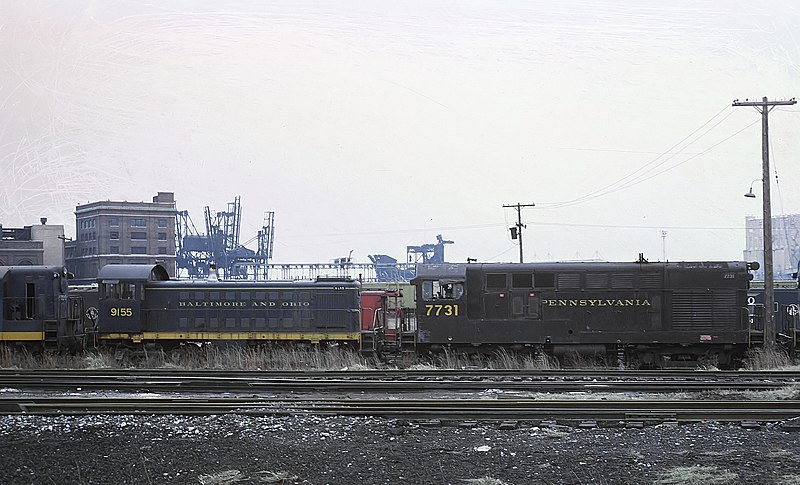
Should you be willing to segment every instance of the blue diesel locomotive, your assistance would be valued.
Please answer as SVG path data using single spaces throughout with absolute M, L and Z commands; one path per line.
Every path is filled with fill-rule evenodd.
M 69 295 L 68 279 L 71 275 L 63 267 L 53 266 L 0 266 L 0 342 L 11 342 L 34 351 L 75 349 L 84 346 L 84 336 L 83 299 Z
M 156 344 L 165 349 L 186 342 L 236 341 L 253 343 L 257 342 L 334 343 L 358 347 L 360 340 L 359 284 L 353 280 L 338 278 L 309 281 L 256 281 L 170 280 L 165 269 L 159 265 L 106 265 L 98 273 L 98 322 L 92 330 L 98 341 L 108 343 Z

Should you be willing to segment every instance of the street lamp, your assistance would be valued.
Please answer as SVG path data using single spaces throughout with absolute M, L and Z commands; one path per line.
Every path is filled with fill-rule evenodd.
M 754 179 L 751 183 L 748 193 L 744 194 L 744 197 L 751 198 L 756 198 L 756 196 L 753 192 L 753 184 L 757 181 L 763 180 L 759 178 L 756 179 Z

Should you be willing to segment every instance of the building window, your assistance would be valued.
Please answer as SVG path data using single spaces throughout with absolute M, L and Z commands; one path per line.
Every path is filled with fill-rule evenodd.
M 113 218 L 109 218 L 109 226 L 116 227 L 120 226 L 119 225 L 119 218 L 115 217 L 111 217 Z
M 159 218 L 158 221 L 158 227 L 161 228 L 166 228 L 167 226 L 167 220 L 162 218 Z
M 166 241 L 167 239 L 167 233 L 165 232 L 159 232 L 158 235 L 158 240 L 161 241 Z
M 147 249 L 146 247 L 138 246 L 134 246 L 132 247 L 131 248 L 131 254 L 147 254 Z
M 120 250 L 119 251 L 119 246 L 110 246 L 110 253 L 115 254 L 119 254 Z
M 136 218 L 131 220 L 131 224 L 130 222 L 131 227 L 146 227 L 146 219 L 140 218 Z
M 146 240 L 147 236 L 146 232 L 131 232 L 131 239 L 134 240 Z
M 113 240 L 119 240 L 119 232 L 117 231 L 111 231 L 110 234 L 110 239 Z
M 159 247 L 158 250 L 158 254 L 167 254 L 167 248 L 165 247 Z

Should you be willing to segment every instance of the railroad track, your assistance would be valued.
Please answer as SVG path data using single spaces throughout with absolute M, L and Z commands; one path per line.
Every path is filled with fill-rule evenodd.
M 800 383 L 800 373 L 794 371 L 746 372 L 695 371 L 691 372 L 589 372 L 567 371 L 554 372 L 528 371 L 357 371 L 315 372 L 293 371 L 200 371 L 140 370 L 0 370 L 0 387 L 27 390 L 72 391 L 109 390 L 133 392 L 208 392 L 212 393 L 229 392 L 237 393 L 268 392 L 428 392 L 436 391 L 475 392 L 490 390 L 525 392 L 640 392 L 655 393 L 717 391 L 724 390 L 747 391 L 777 390 Z
M 339 399 L 214 398 L 207 399 L 189 398 L 44 397 L 30 398 L 10 398 L 0 398 L 0 414 L 5 415 L 169 414 L 198 415 L 237 414 L 263 416 L 316 415 L 365 416 L 418 420 L 430 420 L 454 422 L 484 421 L 585 422 L 625 424 L 638 423 L 718 421 L 723 422 L 776 422 L 800 417 L 800 401 L 793 401 L 617 400 L 557 400 L 403 399 L 399 400 Z

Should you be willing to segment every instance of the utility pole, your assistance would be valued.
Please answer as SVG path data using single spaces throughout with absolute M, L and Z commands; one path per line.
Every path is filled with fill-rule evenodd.
M 734 100 L 732 106 L 736 107 L 745 106 L 755 107 L 762 115 L 762 176 L 763 198 L 763 225 L 764 293 L 765 316 L 764 327 L 764 341 L 765 347 L 770 348 L 774 347 L 776 342 L 776 328 L 774 316 L 774 282 L 771 213 L 769 155 L 769 135 L 768 114 L 774 106 L 783 105 L 796 105 L 796 99 L 781 101 L 769 101 L 767 97 L 763 97 L 761 101 L 744 101 Z
M 518 219 L 517 223 L 514 227 L 510 228 L 511 234 L 512 239 L 519 239 L 519 262 L 523 264 L 523 242 L 522 229 L 527 226 L 521 223 L 521 209 L 524 207 L 534 207 L 536 204 L 524 204 L 518 203 L 511 205 L 503 205 L 504 208 L 516 208 L 518 215 Z

